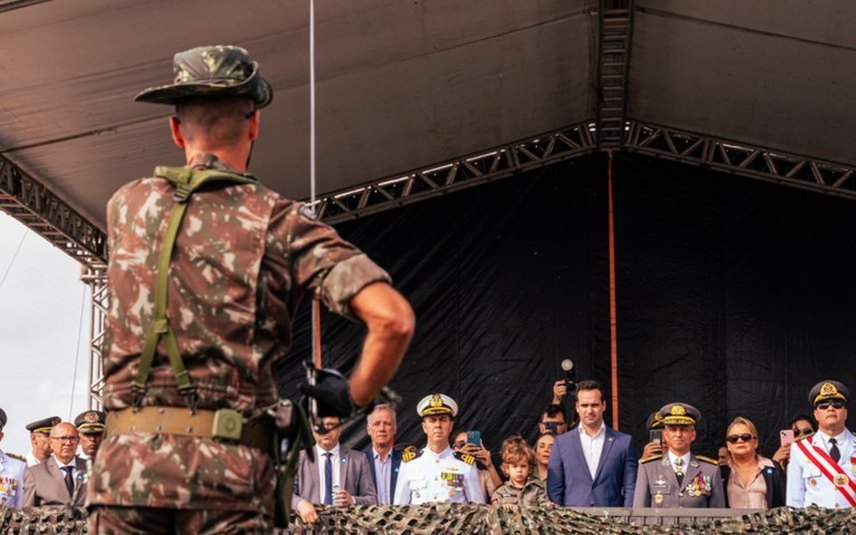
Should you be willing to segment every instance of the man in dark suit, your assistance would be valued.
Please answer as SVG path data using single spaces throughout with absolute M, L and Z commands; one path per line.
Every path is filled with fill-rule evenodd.
M 338 443 L 342 430 L 339 417 L 329 416 L 322 419 L 322 424 L 326 430 L 323 434 L 312 430 L 316 443 L 314 447 L 314 460 L 310 460 L 305 450 L 300 453 L 299 463 L 292 500 L 292 508 L 297 511 L 303 521 L 309 523 L 317 521 L 318 517 L 313 504 L 331 505 L 341 507 L 354 504 L 365 505 L 377 504 L 377 494 L 371 475 L 368 460 L 363 452 L 354 451 Z
M 50 443 L 54 454 L 43 462 L 27 470 L 24 482 L 24 506 L 66 505 L 83 506 L 86 495 L 84 485 L 87 463 L 75 455 L 79 440 L 78 431 L 72 423 L 62 422 L 52 428 L 50 434 Z
M 638 464 L 638 459 L 631 436 L 616 431 L 605 425 L 602 417 L 606 407 L 603 386 L 596 381 L 587 380 L 579 382 L 575 407 L 580 419 L 578 428 L 557 437 L 548 462 L 547 489 L 550 500 L 565 507 L 584 507 L 601 506 L 612 507 L 632 507 Z
M 394 439 L 397 431 L 396 414 L 389 405 L 379 403 L 367 417 L 367 431 L 372 441 L 372 445 L 364 452 L 367 457 L 373 482 L 377 491 L 378 504 L 391 504 L 394 494 L 402 456 L 402 452 L 394 449 Z

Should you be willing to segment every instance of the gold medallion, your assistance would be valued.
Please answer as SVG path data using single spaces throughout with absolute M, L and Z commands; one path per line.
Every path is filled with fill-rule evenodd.
M 844 487 L 846 486 L 851 482 L 846 474 L 836 474 L 834 478 L 834 484 L 838 487 Z
M 664 500 L 664 496 L 660 493 L 658 492 L 654 497 L 654 501 L 657 505 L 661 505 L 662 504 Z

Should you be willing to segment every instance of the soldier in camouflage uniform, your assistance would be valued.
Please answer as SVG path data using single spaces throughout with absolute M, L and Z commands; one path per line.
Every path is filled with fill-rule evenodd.
M 114 193 L 107 210 L 109 246 L 108 285 L 111 296 L 104 350 L 104 404 L 107 411 L 107 435 L 96 459 L 88 487 L 92 533 L 268 533 L 272 530 L 274 467 L 267 453 L 273 443 L 264 413 L 278 398 L 272 366 L 285 356 L 292 339 L 292 320 L 303 294 L 316 293 L 331 311 L 366 324 L 368 334 L 350 381 L 319 383 L 314 392 L 341 413 L 369 404 L 396 371 L 414 329 L 412 308 L 390 285 L 388 274 L 328 226 L 308 217 L 304 207 L 262 186 L 246 169 L 259 129 L 259 109 L 271 103 L 273 91 L 245 50 L 233 46 L 199 47 L 174 56 L 175 84 L 144 90 L 135 100 L 177 106 L 169 125 L 175 144 L 184 149 L 187 165 L 179 168 L 158 167 L 152 177 L 133 181 Z M 196 191 L 197 183 L 211 179 Z

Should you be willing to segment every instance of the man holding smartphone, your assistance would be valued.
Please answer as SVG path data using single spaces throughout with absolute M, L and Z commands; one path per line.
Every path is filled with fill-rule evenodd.
M 800 437 L 792 443 L 787 473 L 786 506 L 801 507 L 812 505 L 829 508 L 846 508 L 856 506 L 856 436 L 845 428 L 849 390 L 839 381 L 827 380 L 814 385 L 809 394 L 809 401 L 814 407 L 814 416 L 818 423 L 818 431 L 813 435 Z
M 485 503 L 485 498 L 473 456 L 453 451 L 450 447 L 449 438 L 452 430 L 454 419 L 458 412 L 458 405 L 451 397 L 438 393 L 424 397 L 417 405 L 417 412 L 422 419 L 422 428 L 427 438 L 427 446 L 418 452 L 404 452 L 393 502 L 396 505 L 451 502 L 456 503 Z

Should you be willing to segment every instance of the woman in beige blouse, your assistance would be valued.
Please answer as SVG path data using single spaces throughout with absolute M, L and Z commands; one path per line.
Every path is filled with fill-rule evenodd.
M 726 490 L 726 507 L 738 509 L 766 509 L 785 505 L 785 497 L 786 477 L 781 466 L 769 459 L 758 454 L 757 450 L 759 441 L 756 427 L 750 420 L 738 416 L 729 425 L 726 432 L 726 443 L 730 454 L 728 463 L 721 467 L 723 480 Z

